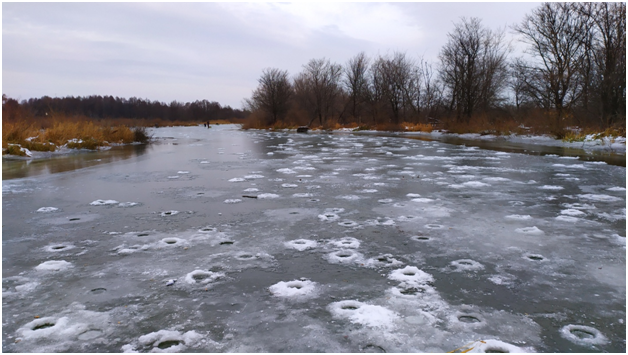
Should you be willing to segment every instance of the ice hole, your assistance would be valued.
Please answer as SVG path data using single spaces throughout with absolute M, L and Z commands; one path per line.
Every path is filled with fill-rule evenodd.
M 48 328 L 52 327 L 56 324 L 52 323 L 49 323 L 47 322 L 42 324 L 36 325 L 36 326 L 32 328 L 32 330 L 36 330 Z
M 219 245 L 231 245 L 235 243 L 232 241 L 224 241 L 219 243 L 221 244 Z
M 574 335 L 580 339 L 591 339 L 596 337 L 596 335 L 584 329 L 575 328 L 570 330 L 570 333 Z
M 401 294 L 408 295 L 416 295 L 420 293 L 424 293 L 426 290 L 425 288 L 419 287 L 411 287 L 409 288 L 403 289 L 399 291 Z
M 467 315 L 463 315 L 458 317 L 458 320 L 465 323 L 477 323 L 481 322 L 479 319 L 473 316 Z
M 197 274 L 192 275 L 192 278 L 197 281 L 200 281 L 205 279 L 210 275 L 204 274 L 199 273 Z
M 80 218 L 70 218 L 69 221 L 73 221 L 80 220 Z
M 106 290 L 105 288 L 96 288 L 89 291 L 95 294 L 101 294 L 107 291 Z
M 382 347 L 377 345 L 371 344 L 367 344 L 362 350 L 362 352 L 369 353 L 386 353 L 386 350 Z
M 290 288 L 301 289 L 302 287 L 302 285 L 298 284 L 291 284 L 287 286 Z
M 173 213 L 169 211 L 168 212 L 164 212 L 165 215 L 170 215 Z
M 179 345 L 181 342 L 177 340 L 168 340 L 166 341 L 160 342 L 157 347 L 161 349 L 166 349 L 173 346 Z
M 352 256 L 352 254 L 348 253 L 339 253 L 335 255 L 341 258 L 346 258 Z
M 528 258 L 535 261 L 540 261 L 544 259 L 542 256 L 533 255 L 529 255 Z
M 294 215 L 295 214 L 299 214 L 299 212 L 290 212 L 290 214 Z
M 177 243 L 177 240 L 173 239 L 164 239 L 163 241 L 167 244 L 173 244 Z
M 341 309 L 348 310 L 356 310 L 360 307 L 358 307 L 351 305 L 345 305 L 341 306 Z
M 139 237 L 149 236 L 148 235 L 150 234 L 146 233 L 142 233 L 137 235 Z
M 253 255 L 249 254 L 244 254 L 237 256 L 237 258 L 242 259 L 249 259 L 253 258 Z
M 468 261 L 459 261 L 458 264 L 463 265 L 472 265 L 472 263 Z
M 296 240 L 298 241 L 293 241 L 293 244 L 297 244 L 302 245 L 306 243 L 304 241 Z
M 377 260 L 384 263 L 392 263 L 392 262 L 388 257 L 382 256 L 384 257 L 378 257 Z
M 486 353 L 510 353 L 508 350 L 508 349 L 497 347 L 490 347 L 486 349 L 483 351 Z
M 404 275 L 409 276 L 414 276 L 416 273 L 409 271 L 407 271 L 403 273 Z
M 64 249 L 67 247 L 63 245 L 58 245 L 60 246 L 53 246 L 52 249 L 55 250 L 59 250 Z

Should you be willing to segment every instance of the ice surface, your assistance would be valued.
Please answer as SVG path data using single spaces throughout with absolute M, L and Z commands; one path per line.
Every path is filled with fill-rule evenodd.
M 158 143 L 148 146 L 120 147 L 85 158 L 58 159 L 45 173 L 3 181 L 3 352 L 250 352 L 313 353 L 398 352 L 625 352 L 625 167 L 528 154 L 521 150 L 498 146 L 508 153 L 394 136 L 317 132 L 304 135 L 286 131 L 240 131 L 230 125 L 214 125 L 211 130 L 193 127 L 151 129 Z M 80 171 L 61 170 L 74 168 L 78 159 L 104 159 L 101 165 L 89 165 Z M 106 206 L 88 206 L 88 203 L 103 195 L 123 202 Z M 55 213 L 35 213 L 42 206 L 55 206 Z

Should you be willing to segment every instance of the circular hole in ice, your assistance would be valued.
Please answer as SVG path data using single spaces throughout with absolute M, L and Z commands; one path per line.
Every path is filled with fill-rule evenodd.
M 161 349 L 166 349 L 173 346 L 179 345 L 181 342 L 177 340 L 168 340 L 166 341 L 160 342 L 157 347 Z
M 485 349 L 484 348 L 484 353 L 510 353 L 508 350 L 508 349 L 496 347 L 490 347 Z
M 382 347 L 377 345 L 371 344 L 367 344 L 362 350 L 362 352 L 369 353 L 386 353 L 386 350 Z
M 106 290 L 105 288 L 96 288 L 89 291 L 95 294 L 101 294 L 107 291 Z
M 64 249 L 68 246 L 60 245 L 58 246 L 53 246 L 52 249 L 55 250 L 59 250 Z
M 150 234 L 146 233 L 142 233 L 137 235 L 139 237 L 149 236 L 148 235 Z
M 532 255 L 528 256 L 529 259 L 536 261 L 540 261 L 544 259 L 542 256 Z
M 80 218 L 70 218 L 69 221 L 73 221 L 80 220 Z
M 287 286 L 290 288 L 301 289 L 302 287 L 302 285 L 300 284 L 291 284 Z
M 299 214 L 299 212 L 290 212 L 290 214 L 294 215 L 295 214 Z
M 164 215 L 170 215 L 173 213 L 169 211 L 166 212 L 164 212 Z
M 458 264 L 461 265 L 472 265 L 472 263 L 468 261 L 458 261 Z
M 591 339 L 596 337 L 596 335 L 592 332 L 588 331 L 584 329 L 578 328 L 574 328 L 570 330 L 570 333 L 579 338 L 580 339 Z
M 409 276 L 413 276 L 417 273 L 411 271 L 407 271 L 403 273 L 404 275 Z
M 253 255 L 249 254 L 244 254 L 237 256 L 237 258 L 242 259 L 249 259 L 253 258 Z
M 392 261 L 387 258 L 389 257 L 378 257 L 377 260 L 384 263 L 391 263 Z
M 172 239 L 164 239 L 166 240 L 162 240 L 167 244 L 176 244 L 177 242 L 176 240 Z
M 224 241 L 219 243 L 221 244 L 219 245 L 231 245 L 235 243 L 232 241 Z
M 340 252 L 342 253 L 337 253 L 336 256 L 342 258 L 346 258 L 352 256 L 352 254 L 350 253 L 346 253 Z
M 360 307 L 357 307 L 353 305 L 345 305 L 341 306 L 341 309 L 346 310 L 356 310 Z
M 100 330 L 88 330 L 88 331 L 81 333 L 78 337 L 79 340 L 88 340 L 96 338 L 100 336 L 103 332 Z
M 467 315 L 463 315 L 458 317 L 458 320 L 465 323 L 477 323 L 481 322 L 479 319 L 473 316 Z
M 199 273 L 192 275 L 192 278 L 197 281 L 200 281 L 205 279 L 210 275 Z
M 413 239 L 417 240 L 421 240 L 424 241 L 431 239 L 429 237 L 423 236 L 417 236 Z
M 297 244 L 302 245 L 306 243 L 303 241 L 293 241 L 293 244 Z
M 47 322 L 42 324 L 36 325 L 36 326 L 32 328 L 32 330 L 36 330 L 48 328 L 52 327 L 56 324 L 52 323 L 49 323 Z
M 426 290 L 425 288 L 419 287 L 411 287 L 409 288 L 403 289 L 399 291 L 401 294 L 408 295 L 415 295 L 420 293 L 424 293 Z

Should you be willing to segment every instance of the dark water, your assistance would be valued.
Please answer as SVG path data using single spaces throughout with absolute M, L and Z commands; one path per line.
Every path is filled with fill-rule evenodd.
M 395 137 L 244 131 L 223 125 L 211 128 L 167 128 L 154 130 L 158 143 L 70 157 L 60 173 L 49 167 L 35 169 L 11 166 L 11 175 L 3 175 L 3 352 L 119 352 L 124 351 L 249 352 L 447 352 L 479 339 L 475 351 L 599 352 L 625 352 L 625 205 L 625 167 L 570 157 L 533 155 Z M 56 207 L 56 212 L 37 212 L 41 207 Z

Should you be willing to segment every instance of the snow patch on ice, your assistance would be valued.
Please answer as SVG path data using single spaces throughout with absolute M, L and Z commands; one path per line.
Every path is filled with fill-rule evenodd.
M 316 283 L 309 280 L 294 280 L 286 282 L 281 281 L 269 287 L 269 291 L 276 297 L 291 298 L 301 299 L 305 298 L 309 298 L 315 296 L 316 292 Z
M 537 188 L 547 190 L 561 190 L 565 188 L 561 186 L 549 185 L 544 185 Z
M 316 241 L 304 239 L 296 239 L 298 240 L 293 240 L 285 242 L 284 245 L 288 248 L 296 249 L 296 250 L 300 251 L 304 251 L 308 249 L 312 249 L 317 247 L 318 243 Z
M 45 213 L 58 211 L 59 209 L 55 207 L 41 207 L 35 212 L 38 212 Z
M 113 200 L 102 200 L 98 199 L 100 200 L 96 200 L 90 203 L 90 205 L 95 206 L 100 206 L 117 204 L 120 202 Z
M 484 268 L 484 266 L 480 263 L 474 260 L 468 259 L 459 259 L 461 260 L 457 260 L 450 262 L 450 267 L 452 267 L 454 272 L 476 271 L 485 269 Z
M 345 300 L 343 301 L 335 302 L 329 305 L 328 309 L 334 318 L 339 319 L 347 319 L 351 322 L 374 328 L 391 329 L 395 327 L 395 321 L 400 317 L 397 313 L 381 306 L 367 304 L 354 300 Z
M 280 197 L 279 195 L 271 193 L 263 193 L 258 195 L 258 199 L 275 199 Z
M 238 203 L 243 201 L 240 199 L 227 199 L 223 201 L 225 202 L 223 203 L 229 204 L 233 204 Z
M 64 260 L 51 260 L 42 263 L 35 267 L 35 270 L 40 271 L 61 271 L 69 269 L 74 267 L 71 263 Z
M 504 218 L 519 220 L 529 220 L 533 218 L 529 215 L 509 215 Z
M 544 232 L 535 226 L 531 227 L 519 228 L 515 229 L 516 232 L 524 234 L 536 235 L 540 235 L 544 234 Z
M 577 196 L 581 197 L 579 198 L 596 201 L 607 202 L 621 201 L 621 198 L 620 198 L 613 196 L 602 194 L 582 194 Z

